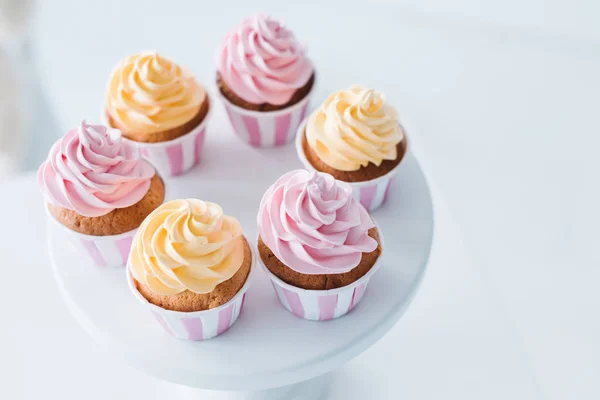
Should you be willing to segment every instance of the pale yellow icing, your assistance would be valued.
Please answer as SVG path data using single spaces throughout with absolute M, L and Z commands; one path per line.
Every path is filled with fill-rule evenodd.
M 341 171 L 354 171 L 371 163 L 379 166 L 385 160 L 394 160 L 397 156 L 397 144 L 403 140 L 404 134 L 398 121 L 396 112 L 390 105 L 386 104 L 385 96 L 380 92 L 360 86 L 353 86 L 346 90 L 339 91 L 329 96 L 323 104 L 309 117 L 306 127 L 306 138 L 308 143 L 322 161 L 334 168 Z
M 126 57 L 115 67 L 110 78 L 107 90 L 107 110 L 110 115 L 120 126 L 130 131 L 145 133 L 154 133 L 168 130 L 182 125 L 191 120 L 199 112 L 201 104 L 205 101 L 206 93 L 205 89 L 197 83 L 192 75 L 172 61 L 153 52 L 147 52 Z
M 216 286 L 232 277 L 242 265 L 244 254 L 244 240 L 241 225 L 235 218 L 224 215 L 221 207 L 217 204 L 196 199 L 169 201 L 156 209 L 145 219 L 134 238 L 128 262 L 131 273 L 136 280 L 146 285 L 156 293 L 164 295 L 172 295 L 188 290 L 199 294 L 208 293 L 214 290 Z

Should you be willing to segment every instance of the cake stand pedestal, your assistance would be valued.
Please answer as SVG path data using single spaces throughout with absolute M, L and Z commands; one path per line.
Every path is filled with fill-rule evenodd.
M 307 321 L 296 317 L 281 307 L 267 276 L 262 270 L 255 271 L 254 281 L 248 292 L 243 310 L 237 322 L 231 329 L 215 339 L 199 342 L 178 340 L 168 336 L 128 290 L 124 268 L 98 268 L 78 255 L 54 224 L 48 224 L 49 252 L 56 280 L 70 310 L 80 324 L 105 351 L 116 355 L 129 365 L 156 378 L 173 383 L 173 394 L 188 399 L 312 400 L 325 398 L 330 373 L 373 345 L 400 319 L 416 292 L 425 270 L 433 237 L 433 214 L 431 197 L 423 173 L 410 152 L 403 162 L 387 203 L 373 214 L 384 235 L 385 243 L 381 268 L 372 278 L 363 299 L 351 313 L 339 319 L 323 322 Z M 300 167 L 292 145 L 282 149 L 250 149 L 228 133 L 218 134 L 219 128 L 209 126 L 208 153 L 202 163 L 188 174 L 168 181 L 168 199 L 195 197 L 220 203 L 226 212 L 239 219 L 251 244 L 255 246 L 257 209 L 263 193 L 272 182 L 286 171 Z
M 324 400 L 330 380 L 330 374 L 325 374 L 315 378 L 289 385 L 279 387 L 260 390 L 246 391 L 219 391 L 200 389 L 179 385 L 176 391 L 178 398 L 184 400 L 318 400 Z

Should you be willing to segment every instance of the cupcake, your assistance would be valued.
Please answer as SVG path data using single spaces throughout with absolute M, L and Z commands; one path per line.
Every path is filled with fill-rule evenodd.
M 350 183 L 356 196 L 370 212 L 380 206 L 385 200 L 394 175 L 407 150 L 407 145 L 404 133 L 394 109 L 386 103 L 385 96 L 380 92 L 360 86 L 353 86 L 346 90 L 339 91 L 329 96 L 323 104 L 311 114 L 299 131 L 297 139 L 297 148 L 299 156 L 307 168 L 328 173 L 339 180 Z
M 245 238 L 240 223 L 233 217 L 224 215 L 222 208 L 217 204 L 196 199 L 169 201 L 158 208 L 145 219 L 134 239 L 128 263 L 130 287 L 137 298 L 153 311 L 163 326 L 177 337 L 195 340 L 213 337 L 230 327 L 235 321 L 241 309 L 244 295 L 248 287 L 253 260 L 252 251 Z
M 370 276 L 374 273 L 382 252 L 380 233 L 368 213 L 352 195 L 352 190 L 348 184 L 334 179 L 331 175 L 315 171 L 297 170 L 283 175 L 266 192 L 261 201 L 257 220 L 259 233 L 258 244 L 259 255 L 268 272 L 283 305 L 295 314 L 308 319 L 330 319 L 343 315 L 353 308 L 361 297 Z
M 107 88 L 105 110 L 105 115 L 110 126 L 121 130 L 126 139 L 138 142 L 145 156 L 166 176 L 178 175 L 186 171 L 199 162 L 204 138 L 204 130 L 206 118 L 209 111 L 209 99 L 205 89 L 196 81 L 192 74 L 168 59 L 154 52 L 145 52 L 127 57 L 119 62 L 111 74 Z
M 46 200 L 49 214 L 73 238 L 77 238 L 76 243 L 100 265 L 124 265 L 134 231 L 150 213 L 164 201 L 165 189 L 163 182 L 149 163 L 141 158 L 139 150 L 129 142 L 123 140 L 119 131 L 100 125 L 91 125 L 84 121 L 76 128 L 71 130 L 53 145 L 47 159 L 40 167 L 38 173 L 38 182 Z
M 298 43 L 292 32 L 277 21 L 263 14 L 258 14 L 247 18 L 227 34 L 218 52 L 217 61 L 217 84 L 235 132 L 244 140 L 254 146 L 260 147 L 281 145 L 291 141 L 306 112 L 309 98 L 315 79 L 314 69 L 311 61 L 306 57 L 304 47 Z

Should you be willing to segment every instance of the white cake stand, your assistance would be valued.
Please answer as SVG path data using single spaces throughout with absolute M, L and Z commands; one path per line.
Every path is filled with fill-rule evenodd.
M 106 351 L 117 355 L 130 365 L 156 378 L 172 382 L 179 395 L 189 398 L 203 399 L 306 400 L 321 398 L 326 390 L 329 372 L 341 366 L 374 344 L 399 320 L 415 294 L 424 273 L 431 247 L 433 231 L 432 201 L 423 173 L 410 152 L 404 161 L 387 204 L 373 214 L 384 234 L 386 244 L 382 266 L 369 283 L 365 297 L 351 313 L 339 319 L 325 322 L 313 322 L 300 319 L 285 310 L 279 303 L 266 275 L 259 269 L 254 276 L 254 282 L 248 293 L 242 315 L 231 329 L 217 338 L 202 342 L 181 341 L 166 335 L 150 314 L 146 312 L 128 290 L 124 269 L 99 269 L 77 255 L 69 242 L 63 241 L 53 224 L 48 224 L 49 251 L 57 282 L 71 311 L 81 325 Z M 169 180 L 168 198 L 196 197 L 220 203 L 226 212 L 239 218 L 249 240 L 256 238 L 256 211 L 263 192 L 281 173 L 300 167 L 292 145 L 279 149 L 252 149 L 235 139 L 221 115 L 215 115 L 209 126 L 209 140 L 206 144 L 204 162 L 187 175 Z

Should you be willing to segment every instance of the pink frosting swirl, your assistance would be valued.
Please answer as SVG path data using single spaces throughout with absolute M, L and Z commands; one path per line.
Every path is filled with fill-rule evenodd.
M 258 219 L 258 229 L 261 238 L 280 261 L 297 272 L 305 274 L 331 274 L 348 272 L 360 263 L 363 252 L 372 252 L 378 247 L 377 241 L 368 235 L 368 230 L 375 226 L 367 212 L 352 195 L 351 187 L 346 183 L 336 180 L 329 174 L 314 171 L 294 170 L 280 177 L 265 193 L 260 204 Z
M 292 33 L 278 22 L 263 14 L 259 14 L 244 19 L 241 24 L 227 34 L 218 53 L 218 70 L 223 80 L 239 97 L 253 104 L 269 103 L 275 105 L 281 105 L 287 103 L 292 97 L 295 91 L 307 83 L 313 72 L 313 66 L 311 62 L 305 55 L 305 50 L 297 41 Z
M 94 217 L 105 215 L 115 209 L 128 207 L 140 201 L 149 190 L 151 179 L 155 173 L 154 168 L 140 157 L 138 147 L 122 140 L 120 131 L 100 125 L 90 125 L 83 121 L 78 128 L 71 130 L 54 144 L 47 159 L 38 169 L 38 182 L 47 201 L 57 206 L 72 210 L 83 216 Z

